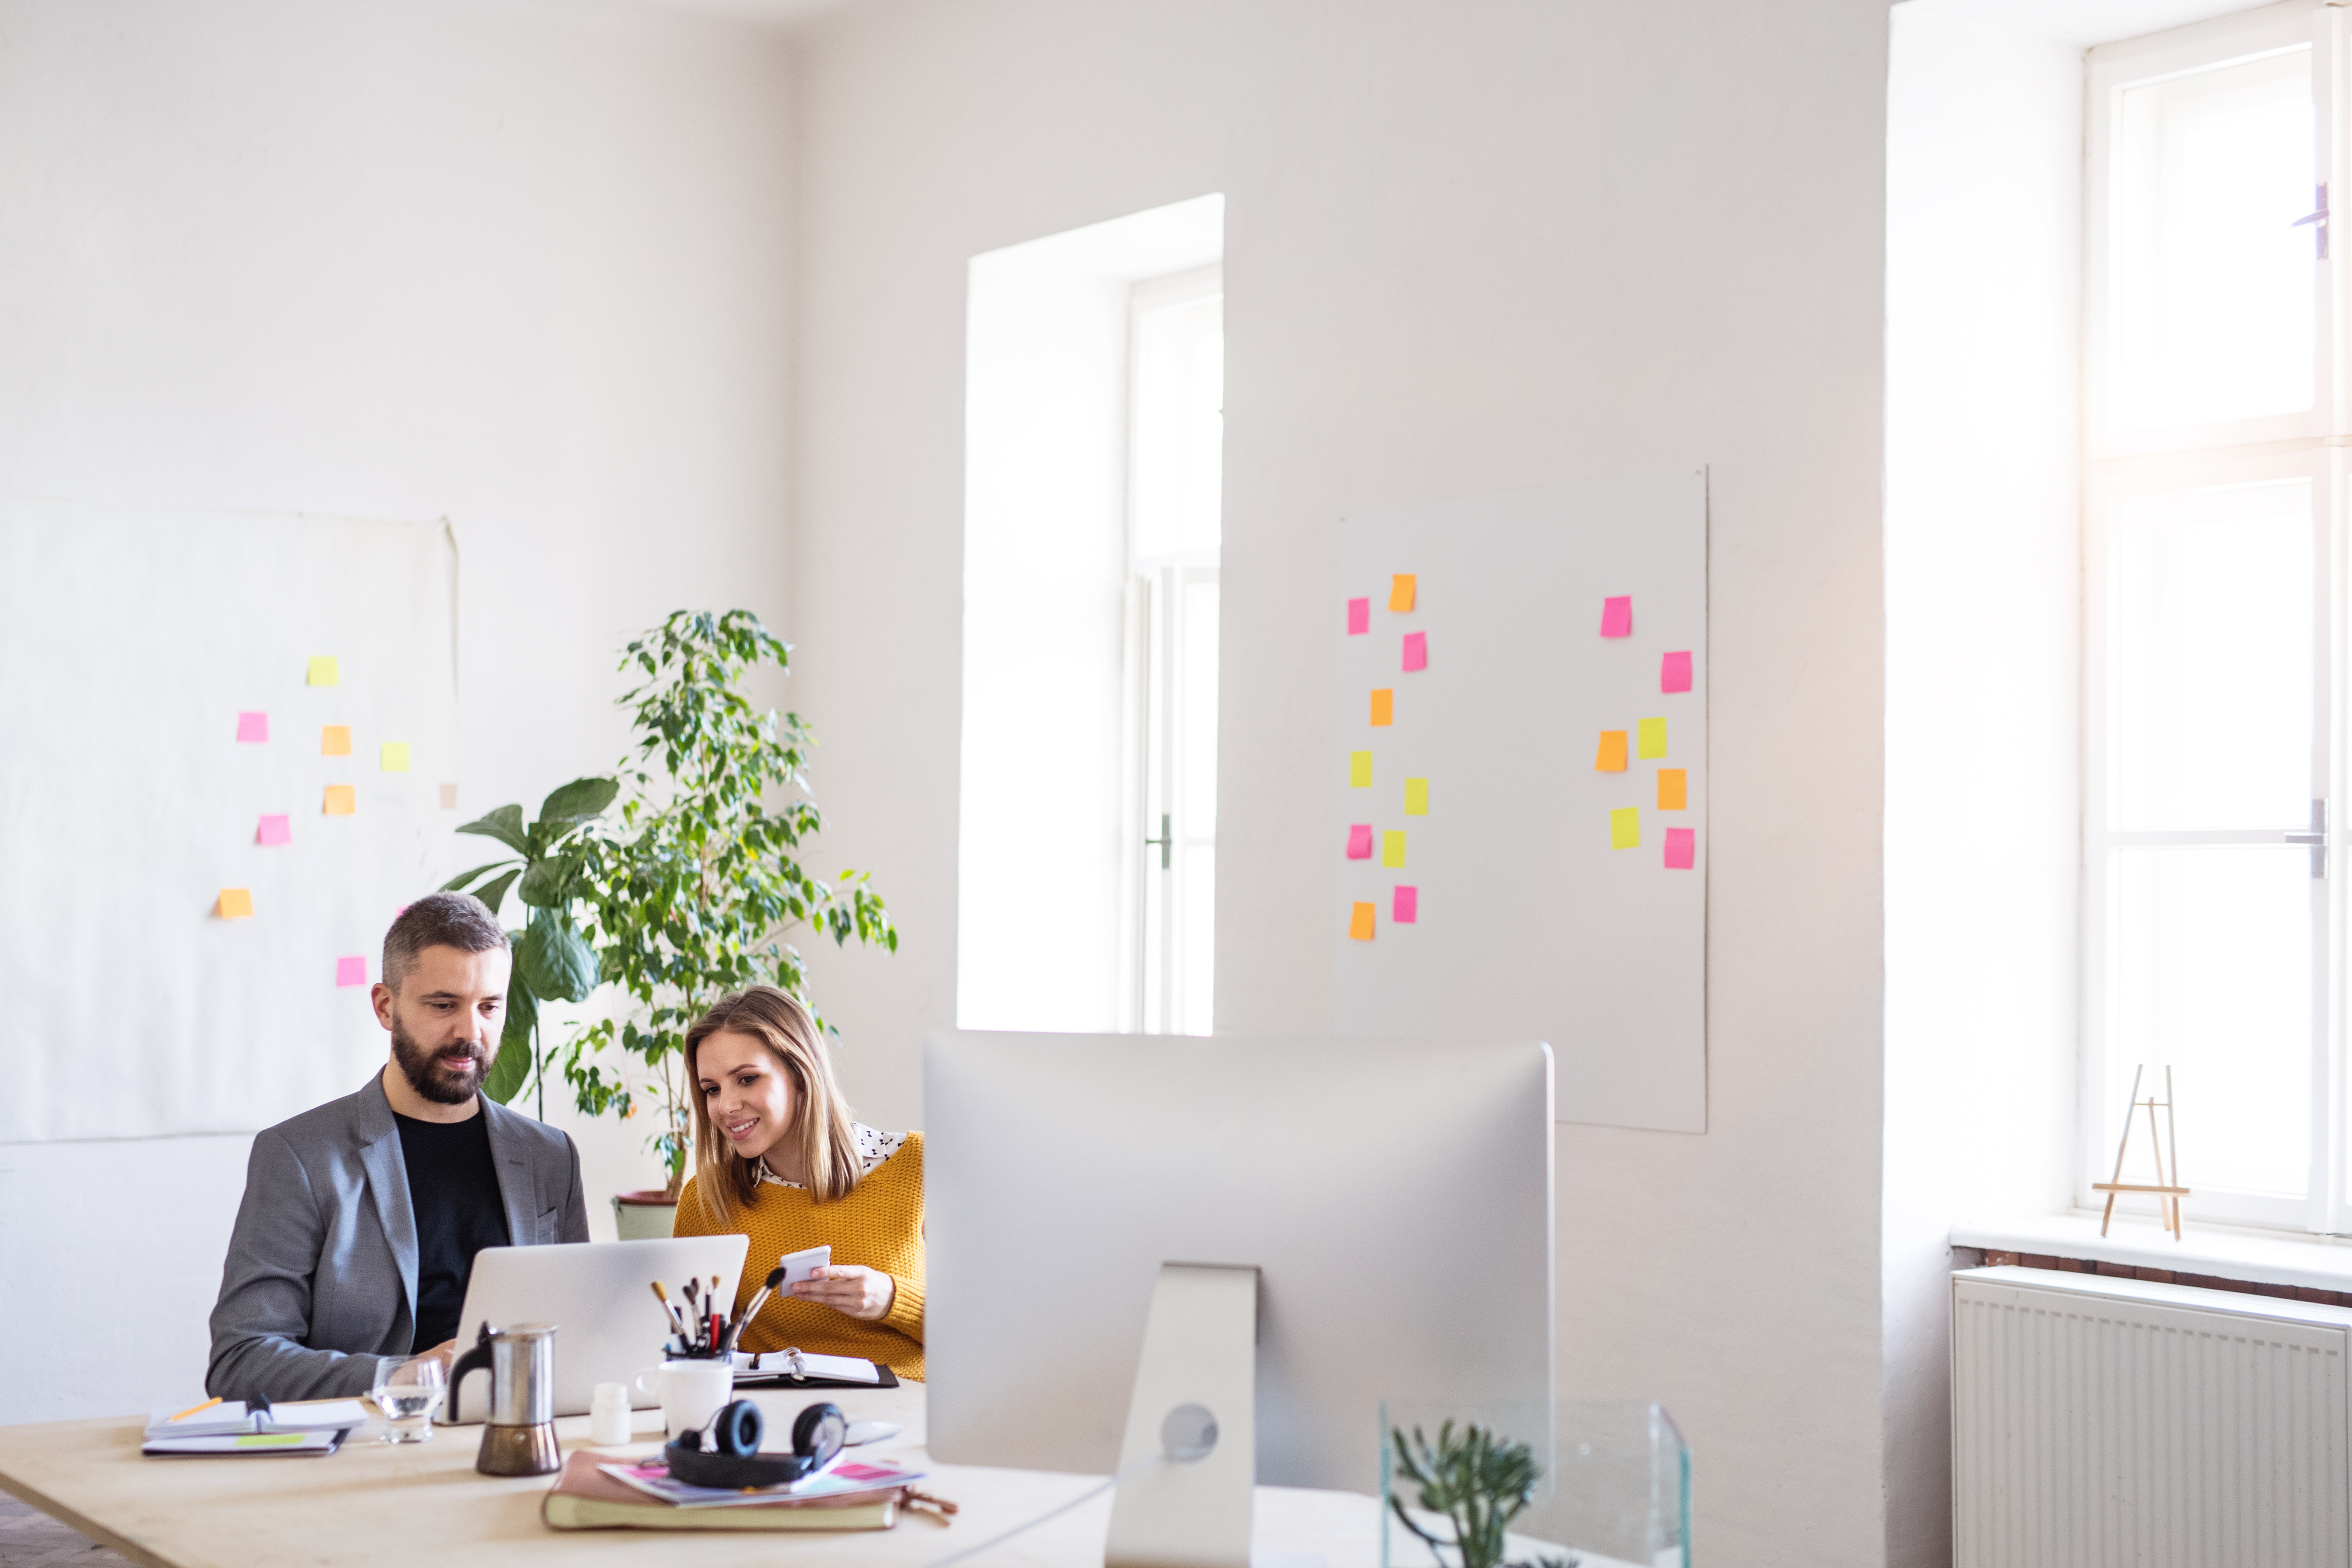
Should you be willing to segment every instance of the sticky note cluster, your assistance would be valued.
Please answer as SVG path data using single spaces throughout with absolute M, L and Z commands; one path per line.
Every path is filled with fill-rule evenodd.
M 1406 866 L 1407 833 L 1402 829 L 1377 829 L 1373 824 L 1362 823 L 1349 826 L 1344 855 L 1350 860 L 1376 861 L 1382 869 L 1397 869 Z M 1398 726 L 1397 687 L 1370 689 L 1366 710 L 1370 728 L 1388 730 Z M 1391 614 L 1411 614 L 1419 610 L 1417 574 L 1391 574 L 1385 609 Z M 1402 673 L 1418 673 L 1429 668 L 1427 631 L 1417 629 L 1401 634 L 1399 665 Z M 1399 925 L 1418 923 L 1418 887 L 1400 884 L 1391 889 L 1391 920 Z M 1345 600 L 1346 636 L 1369 636 L 1374 610 L 1371 595 Z M 1377 904 L 1350 900 L 1349 934 L 1353 940 L 1372 941 L 1377 923 Z M 1375 788 L 1375 757 L 1371 750 L 1350 750 L 1348 771 L 1349 789 Z M 1402 781 L 1402 815 L 1425 817 L 1429 810 L 1429 780 L 1423 776 Z
M 1644 761 L 1666 759 L 1670 750 L 1667 716 L 1638 718 L 1631 735 L 1633 758 Z M 1672 649 L 1661 655 L 1659 689 L 1662 694 L 1687 694 L 1694 689 L 1694 651 Z M 1659 767 L 1655 772 L 1655 809 L 1663 813 L 1688 810 L 1688 770 L 1681 767 Z M 1642 845 L 1639 806 L 1614 806 L 1608 808 L 1610 843 L 1612 850 L 1637 848 Z M 1603 598 L 1600 633 L 1602 638 L 1630 638 L 1633 633 L 1632 595 L 1612 595 Z M 1696 828 L 1666 827 L 1662 858 L 1666 869 L 1694 869 L 1696 862 Z M 1617 773 L 1628 771 L 1628 731 L 1601 730 L 1595 762 L 1596 772 Z

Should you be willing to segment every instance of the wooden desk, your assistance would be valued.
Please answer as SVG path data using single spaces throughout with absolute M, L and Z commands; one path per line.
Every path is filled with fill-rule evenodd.
M 479 1427 L 443 1428 L 426 1444 L 393 1447 L 376 1441 L 373 1423 L 327 1458 L 143 1458 L 141 1417 L 0 1426 L 0 1488 L 150 1568 L 469 1568 L 547 1563 L 711 1568 L 841 1563 L 877 1568 L 919 1568 L 1036 1516 L 1099 1482 L 1097 1477 L 928 1464 L 921 1387 L 909 1387 L 827 1394 L 853 1418 L 898 1421 L 905 1433 L 863 1452 L 894 1454 L 930 1471 L 922 1488 L 962 1505 L 951 1527 L 908 1516 L 891 1531 L 836 1534 L 551 1531 L 540 1522 L 540 1500 L 551 1479 L 495 1479 L 472 1470 Z M 1332 1568 L 1375 1568 L 1379 1558 L 1377 1500 L 1352 1493 L 1259 1488 L 1255 1541 L 1259 1552 L 1313 1553 Z M 993 1568 L 1100 1568 L 1110 1503 L 1108 1494 L 1006 1544 L 983 1560 Z M 783 1429 L 812 1395 L 760 1394 L 771 1430 Z M 660 1438 L 658 1412 L 638 1412 L 635 1426 L 644 1442 L 614 1455 L 650 1453 Z M 558 1421 L 564 1451 L 586 1446 L 586 1417 Z

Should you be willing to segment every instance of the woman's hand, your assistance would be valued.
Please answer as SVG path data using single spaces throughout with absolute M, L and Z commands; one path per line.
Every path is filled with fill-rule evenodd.
M 809 1279 L 793 1284 L 790 1289 L 796 1298 L 829 1307 L 859 1321 L 875 1321 L 886 1317 L 895 1298 L 895 1282 L 889 1274 L 860 1266 L 831 1265 L 817 1268 Z

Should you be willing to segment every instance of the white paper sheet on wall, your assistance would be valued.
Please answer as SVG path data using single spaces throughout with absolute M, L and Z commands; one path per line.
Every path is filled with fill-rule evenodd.
M 206 513 L 16 500 L 0 502 L 0 970 L 7 1088 L 0 1096 L 0 1143 L 253 1131 L 356 1088 L 386 1048 L 367 1001 L 384 931 L 399 907 L 446 878 L 457 813 L 442 809 L 440 783 L 456 778 L 455 544 L 446 526 L 278 514 Z M 331 684 L 312 662 L 333 659 Z
M 1327 846 L 1336 875 L 1329 926 L 1338 947 L 1335 1026 L 1344 1036 L 1547 1040 L 1555 1050 L 1558 1116 L 1566 1121 L 1697 1132 L 1706 1130 L 1706 510 L 1703 468 L 1552 490 L 1365 512 L 1346 518 L 1328 625 L 1339 646 L 1339 732 L 1332 773 L 1339 810 Z

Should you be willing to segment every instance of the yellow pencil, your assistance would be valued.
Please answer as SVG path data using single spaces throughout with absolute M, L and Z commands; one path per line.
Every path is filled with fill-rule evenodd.
M 223 1403 L 223 1398 L 216 1396 L 171 1417 L 170 1422 L 176 1422 L 202 1412 Z

